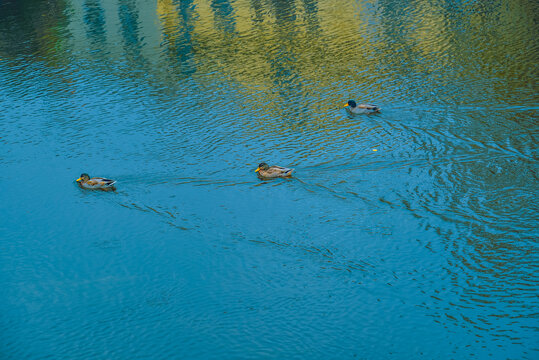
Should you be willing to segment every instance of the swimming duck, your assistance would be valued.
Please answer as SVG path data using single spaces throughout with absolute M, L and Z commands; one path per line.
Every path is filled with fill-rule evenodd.
M 98 177 L 92 178 L 87 174 L 83 173 L 76 181 L 81 188 L 90 189 L 96 189 L 108 191 L 109 190 L 116 190 L 114 184 L 117 182 L 114 180 Z
M 353 114 L 368 114 L 372 113 L 379 112 L 380 108 L 378 106 L 371 104 L 359 104 L 358 106 L 354 100 L 349 100 L 347 104 L 344 105 L 346 110 L 350 113 Z
M 266 178 L 289 177 L 291 176 L 292 172 L 294 169 L 287 168 L 279 166 L 270 166 L 264 162 L 259 164 L 257 169 L 254 171 L 257 172 L 259 177 Z

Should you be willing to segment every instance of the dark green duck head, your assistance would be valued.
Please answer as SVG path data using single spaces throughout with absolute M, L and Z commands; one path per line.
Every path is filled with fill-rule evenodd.
M 357 105 L 355 101 L 354 100 L 350 100 L 346 103 L 348 104 L 343 105 L 346 107 L 350 106 L 351 108 L 355 108 Z

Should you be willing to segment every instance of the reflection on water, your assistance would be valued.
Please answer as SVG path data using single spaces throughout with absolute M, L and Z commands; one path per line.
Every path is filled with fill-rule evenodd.
M 0 1 L 0 97 L 4 108 L 0 129 L 2 244 L 1 351 L 8 358 L 74 357 L 79 358 L 164 357 L 363 358 L 537 358 L 537 242 L 538 234 L 537 91 L 538 30 L 534 15 L 539 12 L 536 2 L 243 0 L 9 1 Z M 116 194 L 80 191 L 72 182 L 82 171 L 119 180 Z M 253 171 L 261 161 L 297 168 L 295 178 L 260 182 Z M 349 99 L 378 103 L 383 112 L 372 116 L 349 117 L 341 107 Z

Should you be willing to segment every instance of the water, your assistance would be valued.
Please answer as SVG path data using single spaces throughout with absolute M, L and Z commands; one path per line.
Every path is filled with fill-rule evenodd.
M 0 212 L 0 287 L 0 353 L 4 359 L 264 358 L 309 359 L 531 359 L 539 357 L 538 328 L 538 104 L 537 69 L 539 50 L 536 1 L 258 1 L 86 0 L 22 1 L 0 1 Z M 117 193 L 82 191 L 73 182 L 82 172 L 118 180 Z M 293 179 L 260 181 L 253 171 L 260 161 L 297 168 Z M 378 104 L 383 110 L 378 115 L 349 117 L 342 108 L 347 99 Z

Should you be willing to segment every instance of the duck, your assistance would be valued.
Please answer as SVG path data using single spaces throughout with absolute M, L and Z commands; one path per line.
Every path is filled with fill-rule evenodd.
M 87 174 L 83 172 L 76 181 L 81 188 L 88 189 L 102 190 L 107 191 L 111 190 L 114 191 L 116 190 L 114 185 L 117 181 L 100 177 L 89 178 L 91 177 Z
M 275 165 L 270 167 L 267 163 L 263 162 L 258 165 L 258 168 L 254 171 L 257 172 L 259 177 L 264 178 L 290 177 L 294 169 L 278 166 Z
M 368 114 L 375 113 L 380 111 L 380 109 L 377 105 L 369 104 L 359 104 L 359 105 L 353 100 L 349 100 L 344 106 L 347 111 L 351 114 Z

